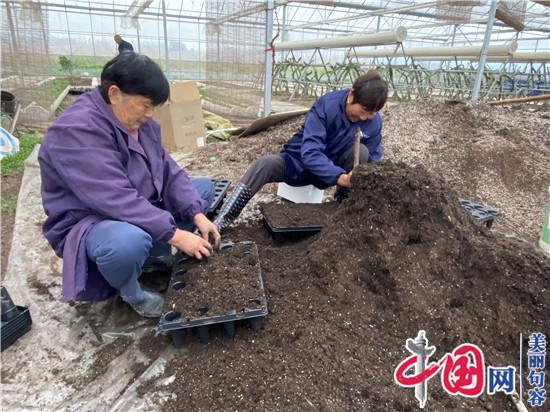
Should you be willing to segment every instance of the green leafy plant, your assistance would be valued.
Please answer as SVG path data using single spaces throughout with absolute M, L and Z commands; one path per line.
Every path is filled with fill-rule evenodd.
M 74 62 L 70 59 L 65 56 L 61 55 L 63 56 L 59 56 L 58 60 L 62 70 L 67 72 L 72 71 L 72 70 L 74 67 Z

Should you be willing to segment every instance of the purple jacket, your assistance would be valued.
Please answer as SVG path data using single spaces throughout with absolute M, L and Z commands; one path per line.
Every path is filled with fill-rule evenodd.
M 63 258 L 63 300 L 101 300 L 113 295 L 114 291 L 103 278 L 94 263 L 89 265 L 83 240 L 93 224 L 105 219 L 124 221 L 136 225 L 149 233 L 154 241 L 167 242 L 174 234 L 176 227 L 175 220 L 189 221 L 198 213 L 204 212 L 207 205 L 192 185 L 187 175 L 161 146 L 160 126 L 151 119 L 139 128 L 139 144 L 118 121 L 97 89 L 84 94 L 55 121 L 48 131 L 40 149 L 39 155 L 42 183 L 42 199 L 47 218 L 43 227 L 43 233 L 58 256 Z

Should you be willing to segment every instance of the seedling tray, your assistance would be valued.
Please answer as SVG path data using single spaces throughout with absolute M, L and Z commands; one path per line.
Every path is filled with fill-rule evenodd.
M 302 240 L 321 231 L 336 211 L 339 205 L 336 201 L 316 204 L 304 204 L 284 203 L 278 204 L 272 203 L 260 204 L 260 210 L 263 216 L 264 223 L 271 235 L 272 239 L 275 244 Z
M 0 331 L 1 339 L 1 351 L 3 351 L 13 344 L 19 338 L 30 330 L 32 322 L 29 310 L 27 307 L 21 306 L 15 306 L 18 312 L 16 316 L 6 321 L 1 321 L 1 327 Z
M 463 198 L 459 198 L 460 203 L 475 219 L 481 222 L 486 224 L 487 228 L 491 228 L 492 224 L 494 220 L 502 217 L 502 214 L 498 210 L 489 207 L 482 204 L 476 203 L 469 200 Z
M 184 313 L 180 312 L 178 307 L 170 305 L 170 294 L 184 294 L 177 297 L 180 301 L 193 294 L 193 283 L 202 279 L 197 273 L 199 265 L 208 265 L 208 260 L 201 262 L 191 259 L 183 259 L 175 266 L 168 290 L 164 310 L 157 327 L 157 333 L 164 334 L 170 336 L 175 347 L 179 348 L 183 346 L 185 338 L 190 330 L 196 330 L 202 344 L 208 343 L 210 328 L 215 325 L 219 325 L 223 327 L 226 336 L 232 338 L 235 333 L 235 325 L 245 323 L 255 330 L 260 330 L 263 319 L 268 313 L 257 246 L 254 242 L 223 243 L 218 254 L 238 246 L 247 250 L 242 255 L 250 255 L 250 265 L 253 275 L 243 281 L 252 279 L 255 283 L 254 295 L 247 297 L 248 303 L 224 312 L 209 314 L 209 308 L 204 306 L 194 307 Z M 208 266 L 204 266 L 204 272 L 208 274 Z M 190 271 L 195 271 L 192 279 Z
M 264 222 L 271 234 L 272 239 L 275 244 L 279 244 L 296 241 L 300 241 L 321 231 L 324 226 L 322 225 L 293 226 L 274 226 L 267 215 L 263 215 Z
M 214 198 L 212 202 L 207 211 L 207 215 L 211 216 L 218 210 L 222 203 L 226 195 L 229 188 L 231 181 L 223 179 L 221 180 L 216 180 L 212 179 L 214 186 Z

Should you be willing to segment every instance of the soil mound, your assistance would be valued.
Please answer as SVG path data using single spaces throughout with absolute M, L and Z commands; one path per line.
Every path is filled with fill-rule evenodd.
M 194 410 L 237 409 L 242 410 L 324 410 L 410 411 L 418 409 L 413 390 L 400 388 L 393 382 L 393 371 L 409 354 L 405 348 L 405 341 L 423 329 L 436 350 L 432 360 L 437 360 L 463 343 L 474 343 L 484 351 L 486 366 L 518 366 L 519 334 L 523 333 L 526 348 L 528 334 L 537 331 L 550 335 L 550 261 L 527 243 L 498 237 L 474 221 L 458 203 L 457 196 L 440 178 L 432 176 L 422 168 L 390 163 L 368 166 L 355 172 L 350 197 L 338 207 L 320 234 L 297 244 L 274 247 L 262 225 L 236 227 L 226 236 L 234 241 L 254 239 L 258 244 L 269 309 L 263 330 L 257 333 L 240 329 L 233 341 L 214 337 L 206 347 L 192 339 L 168 366 L 164 375 L 177 377 L 167 388 L 176 397 L 163 406 L 163 410 L 183 410 L 182 405 Z M 445 394 L 437 377 L 429 382 L 428 406 L 430 410 L 514 410 L 511 401 L 501 394 L 472 399 Z
M 495 236 L 472 219 L 457 201 L 457 194 L 441 179 L 431 176 L 421 167 L 411 167 L 404 164 L 383 163 L 365 167 L 354 173 L 350 196 L 334 214 L 331 222 L 311 245 L 309 257 L 313 270 L 319 278 L 320 289 L 326 294 L 334 297 L 340 310 L 349 305 L 376 325 L 377 333 L 388 338 L 407 331 L 411 337 L 421 328 L 437 339 L 440 351 L 451 351 L 460 343 L 469 342 L 477 344 L 485 351 L 487 363 L 495 366 L 513 364 L 519 353 L 519 333 L 526 335 L 534 331 L 550 333 L 550 294 L 550 260 L 527 243 Z

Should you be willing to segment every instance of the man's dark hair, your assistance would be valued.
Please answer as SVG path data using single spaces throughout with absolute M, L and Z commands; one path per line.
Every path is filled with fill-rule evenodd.
M 353 103 L 359 103 L 365 110 L 377 112 L 382 109 L 386 102 L 388 93 L 388 89 L 387 84 L 376 71 L 370 69 L 370 71 L 356 79 L 352 87 L 352 91 Z
M 108 62 L 104 67 L 101 74 L 101 84 L 99 87 L 102 95 L 106 102 L 110 103 L 108 96 L 108 90 L 111 85 L 116 85 L 123 93 L 131 95 L 140 95 L 149 98 L 155 106 L 159 105 L 167 101 L 169 97 L 169 83 L 159 66 L 151 59 L 147 56 L 132 52 L 126 52 L 120 54 Z

